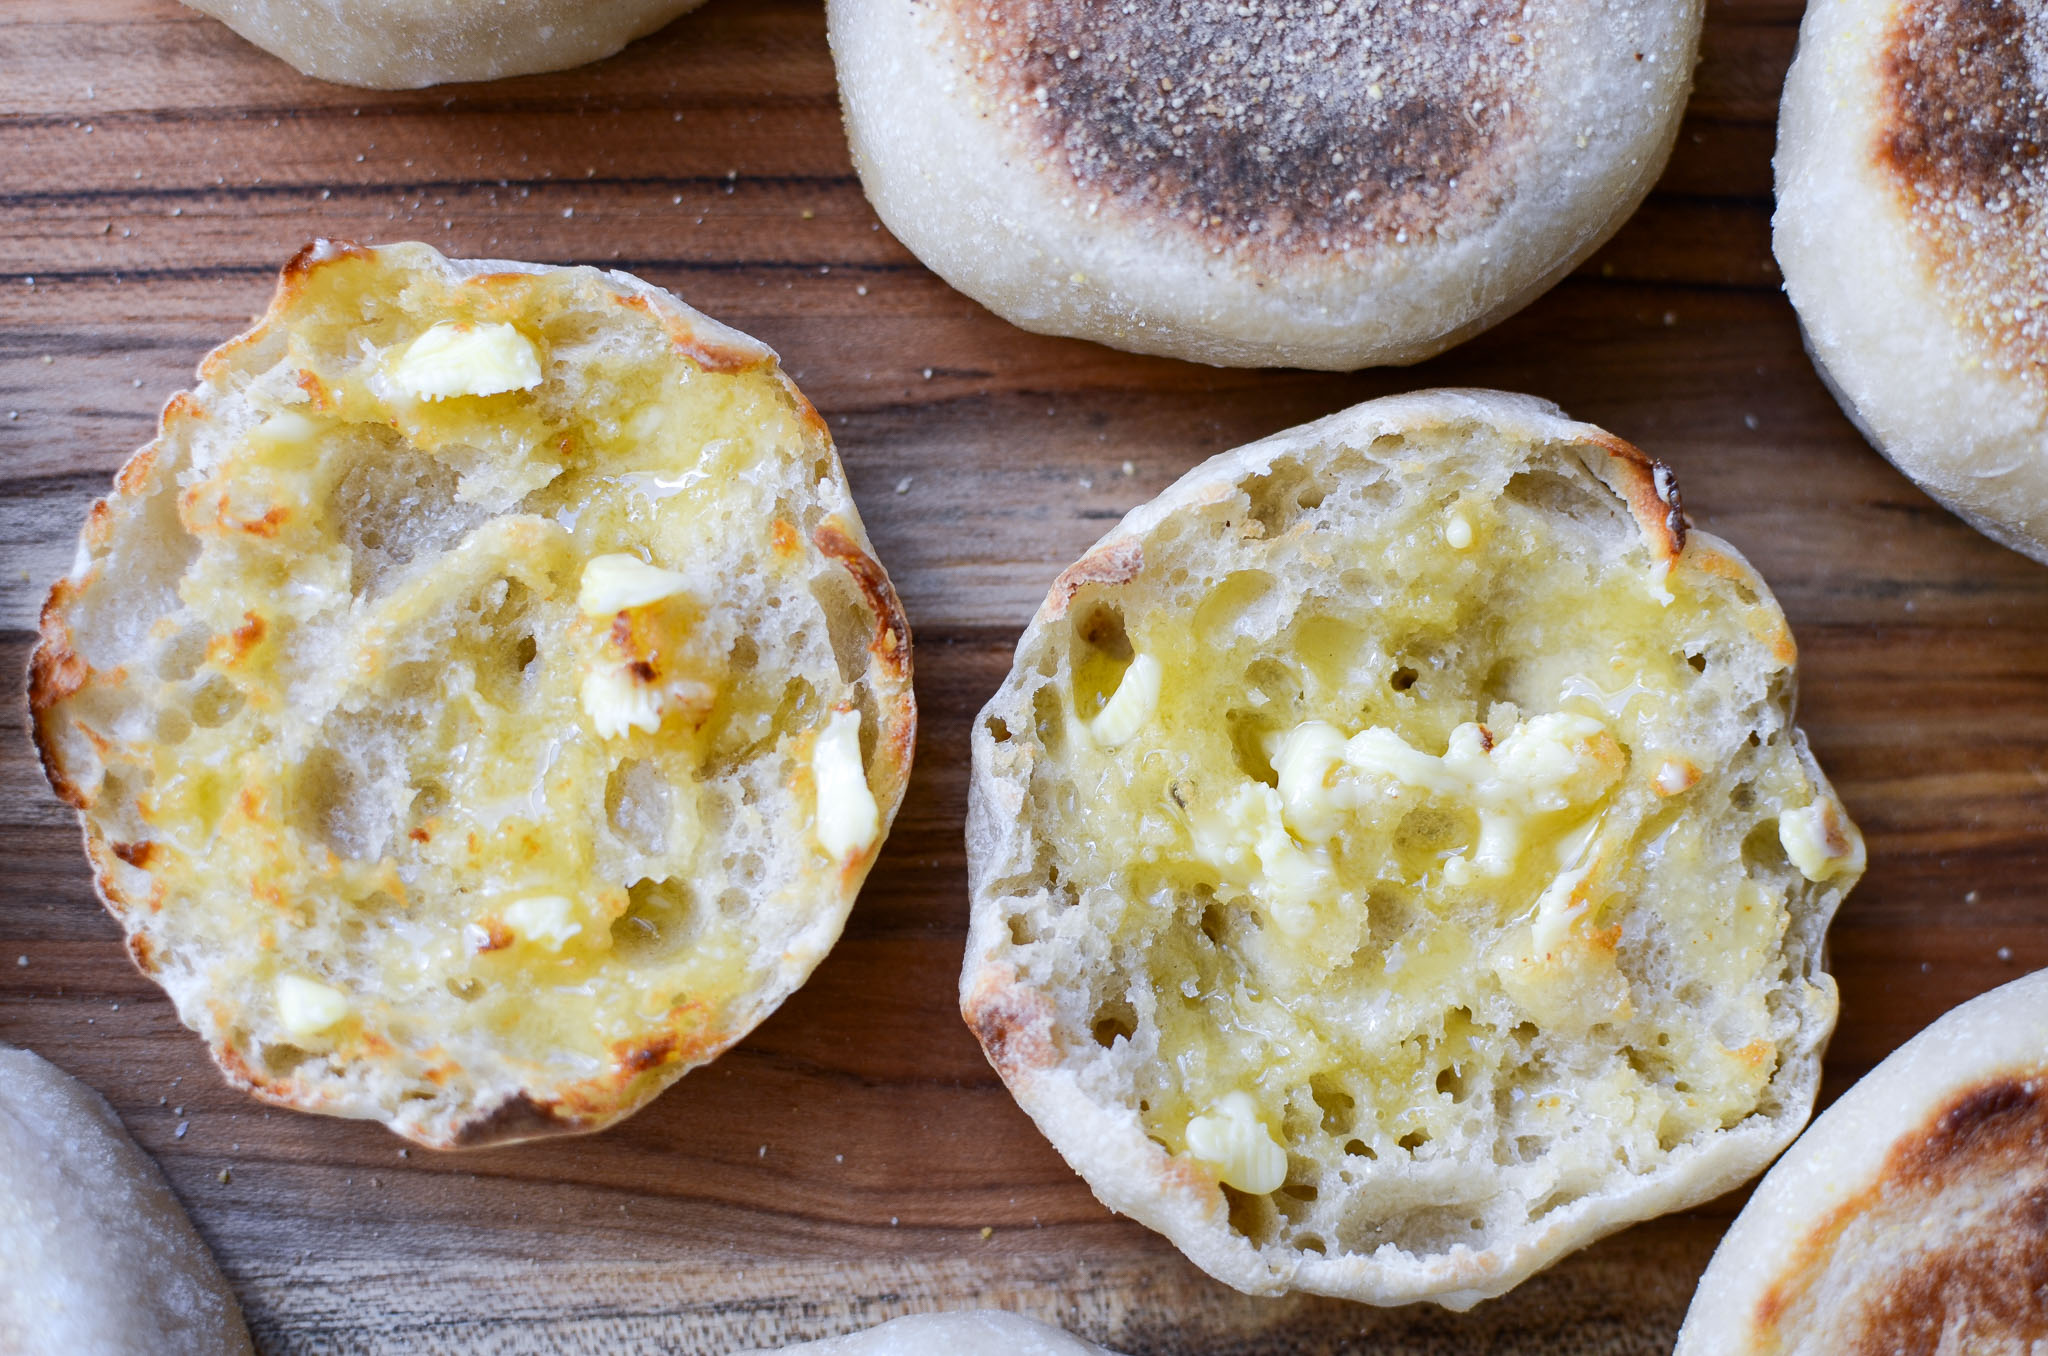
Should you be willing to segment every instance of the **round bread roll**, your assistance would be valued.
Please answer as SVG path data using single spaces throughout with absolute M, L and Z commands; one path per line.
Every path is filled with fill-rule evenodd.
M 808 1353 L 812 1356 L 1115 1356 L 1099 1346 L 1077 1339 L 1055 1327 L 1003 1311 L 984 1310 L 904 1316 L 858 1333 L 780 1348 L 785 1353 Z
M 232 1082 L 283 1106 L 376 1120 L 439 1148 L 597 1129 L 627 1114 L 747 1033 L 802 982 L 835 941 L 903 793 L 915 738 L 908 630 L 891 584 L 870 549 L 824 423 L 763 346 L 623 273 L 444 258 L 428 246 L 315 243 L 286 267 L 269 311 L 250 332 L 214 351 L 89 517 L 73 571 L 52 588 L 29 678 L 34 733 L 53 787 L 81 813 L 98 886 L 140 967 L 164 986 Z
M 2041 0 L 1832 0 L 1809 6 L 1783 96 L 1775 169 L 1778 198 L 1772 244 L 1816 365 L 1847 413 L 1876 448 L 1927 492 L 1992 539 L 2048 562 L 2048 158 L 2048 4 Z
M 1795 647 L 1767 586 L 1729 545 L 1688 528 L 1671 474 L 1625 442 L 1526 396 L 1438 390 L 1375 401 L 1213 458 L 1135 511 L 1059 578 L 1020 642 L 1013 670 L 975 723 L 968 839 L 973 916 L 962 980 L 963 1013 L 1018 1101 L 1106 1204 L 1162 1232 L 1214 1277 L 1255 1294 L 1300 1289 L 1385 1305 L 1427 1299 L 1458 1309 L 1505 1291 L 1561 1254 L 1628 1223 L 1714 1196 L 1761 1169 L 1808 1118 L 1838 1000 L 1822 961 L 1827 922 L 1863 867 L 1863 845 L 1793 725 Z
M 1072 0 L 829 0 L 830 33 L 855 163 L 873 206 L 902 243 L 950 283 L 1022 328 L 1220 365 L 1287 365 L 1338 370 L 1420 361 L 1494 324 L 1551 286 L 1613 233 L 1644 197 L 1667 159 L 1689 88 L 1702 12 L 1699 0 L 1622 0 L 1596 8 L 1544 0 L 1450 0 L 1426 7 L 1357 0 L 1111 5 Z
M 604 58 L 702 4 L 704 0 L 185 0 L 188 5 L 224 22 L 241 36 L 310 76 L 342 84 L 385 89 L 413 88 L 451 82 L 480 81 L 567 68 Z
M 30 1052 L 0 1046 L 0 1345 L 12 1356 L 243 1356 L 253 1350 L 233 1294 L 160 1173 L 99 1094 Z
M 2005 985 L 1952 1010 L 1895 1052 L 1833 1104 L 1768 1173 L 1721 1242 L 1701 1281 L 1676 1347 L 1677 1356 L 1832 1356 L 1836 1353 L 1973 1353 L 2020 1356 L 2039 1351 L 2048 1332 L 2048 1044 L 2048 970 Z

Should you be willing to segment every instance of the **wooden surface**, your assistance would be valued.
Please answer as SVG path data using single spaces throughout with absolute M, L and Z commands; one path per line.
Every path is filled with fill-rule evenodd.
M 0 15 L 0 660 L 11 685 L 0 749 L 0 1039 L 33 1047 L 103 1091 L 165 1168 L 237 1288 L 261 1347 L 270 1352 L 710 1352 L 843 1330 L 910 1310 L 992 1303 L 1029 1311 L 1131 1352 L 1649 1353 L 1667 1350 L 1697 1275 L 1739 1199 L 1638 1227 L 1574 1257 L 1473 1315 L 1242 1297 L 1205 1279 L 1150 1232 L 1105 1212 L 1016 1110 L 957 1017 L 954 990 L 966 912 L 962 847 L 967 726 L 1051 577 L 1120 515 L 1203 456 L 1371 395 L 1442 383 L 1528 389 L 1633 439 L 1675 467 L 1696 520 L 1748 552 L 1784 601 L 1805 658 L 1802 724 L 1870 841 L 1871 867 L 1833 932 L 1845 1014 L 1829 1060 L 1828 1096 L 1953 1003 L 2048 961 L 2048 572 L 1985 541 L 1921 497 L 1856 437 L 1811 372 L 1768 256 L 1769 166 L 1777 88 L 1794 43 L 1797 0 L 1712 1 L 1693 108 L 1659 191 L 1607 249 L 1521 316 L 1427 366 L 1346 377 L 1212 370 L 1019 333 L 948 289 L 879 229 L 849 170 L 817 0 L 720 0 L 607 63 L 561 75 L 395 95 L 309 82 L 171 0 L 7 0 Z M 83 512 L 204 352 L 262 307 L 276 267 L 315 232 L 374 242 L 418 237 L 449 252 L 625 266 L 774 345 L 832 424 L 867 522 L 915 626 L 923 732 L 910 798 L 843 939 L 805 989 L 739 1047 L 621 1127 L 592 1139 L 450 1156 L 411 1152 L 380 1128 L 267 1110 L 226 1088 L 160 993 L 135 973 L 93 897 L 71 817 L 46 792 L 23 734 L 19 679 L 41 590 L 66 566 Z

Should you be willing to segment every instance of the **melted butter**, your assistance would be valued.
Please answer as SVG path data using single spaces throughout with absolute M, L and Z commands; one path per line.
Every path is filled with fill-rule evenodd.
M 1561 1039 L 1607 1042 L 1615 1061 L 1598 1094 L 1660 1144 L 1733 1122 L 1757 1107 L 1776 1064 L 1766 1000 L 1787 918 L 1784 862 L 1753 879 L 1739 843 L 1675 817 L 1674 791 L 1728 797 L 1737 755 L 1762 764 L 1743 791 L 1774 838 L 1780 806 L 1806 804 L 1813 792 L 1791 751 L 1691 748 L 1675 731 L 1710 727 L 1722 695 L 1686 661 L 1690 636 L 1743 624 L 1637 550 L 1590 572 L 1570 559 L 1551 522 L 1510 502 L 1467 493 L 1457 501 L 1454 551 L 1444 551 L 1444 511 L 1418 504 L 1403 547 L 1367 556 L 1391 584 L 1354 615 L 1313 602 L 1286 624 L 1278 641 L 1251 641 L 1242 619 L 1271 604 L 1271 575 L 1255 569 L 1229 574 L 1189 616 L 1125 605 L 1107 641 L 1078 620 L 1065 701 L 1038 709 L 1037 737 L 1068 763 L 1072 791 L 1038 796 L 1065 880 L 1112 883 L 1122 911 L 1102 921 L 1157 993 L 1158 1061 L 1135 1074 L 1148 1132 L 1174 1152 L 1194 1152 L 1188 1128 L 1219 1153 L 1217 1106 L 1243 1094 L 1257 1123 L 1277 1126 L 1319 1080 L 1338 1079 L 1355 1102 L 1348 1136 L 1386 1153 L 1457 1125 L 1456 1085 L 1502 1058 L 1507 1030 L 1528 1023 Z M 1724 1006 L 1709 1030 L 1638 1000 L 1623 939 L 1638 908 L 1682 970 L 1663 983 L 1713 985 Z M 1159 666 L 1148 718 L 1117 742 L 1073 737 L 1115 704 L 1135 654 Z M 1442 645 L 1479 608 L 1499 617 L 1482 644 Z M 1575 1109 L 1558 1104 L 1529 1112 L 1566 1127 Z
M 192 909 L 188 921 L 266 990 L 281 983 L 312 1043 L 346 1042 L 426 1011 L 495 1027 L 513 1059 L 602 1070 L 657 1023 L 685 1037 L 724 1030 L 725 1009 L 750 980 L 748 935 L 716 903 L 739 886 L 719 857 L 702 773 L 820 725 L 827 714 L 807 688 L 732 661 L 733 631 L 671 571 L 708 538 L 758 533 L 757 557 L 774 559 L 775 512 L 748 469 L 804 441 L 799 412 L 770 371 L 712 374 L 683 369 L 659 336 L 643 352 L 584 359 L 585 398 L 565 409 L 495 324 L 511 327 L 542 364 L 561 341 L 547 279 L 500 288 L 492 316 L 475 318 L 490 352 L 429 351 L 406 370 L 407 334 L 396 321 L 293 341 L 316 400 L 274 413 L 194 490 L 192 513 L 273 523 L 268 531 L 213 535 L 181 587 L 196 607 L 249 596 L 249 578 L 272 580 L 271 603 L 251 615 L 262 635 L 246 645 L 217 639 L 196 676 L 224 714 L 160 751 L 147 813 L 162 850 L 177 854 L 177 889 L 199 899 L 252 899 L 254 916 Z M 368 550 L 341 544 L 352 528 L 340 489 L 366 458 L 402 457 L 390 494 L 432 466 L 455 476 L 454 506 L 494 518 L 437 547 L 422 547 L 372 591 L 363 586 Z M 621 869 L 584 826 L 605 824 L 629 762 L 667 789 L 650 822 L 653 845 Z M 656 718 L 594 725 L 583 689 L 594 667 L 654 669 Z M 333 1004 L 287 975 L 294 947 L 383 978 L 350 998 L 352 1021 L 310 1028 Z M 332 710 L 323 727 L 279 737 L 277 721 L 304 710 Z M 373 340 L 388 354 L 340 373 L 331 355 Z M 604 560 L 587 603 L 622 606 L 595 617 L 576 606 L 591 562 Z M 364 790 L 402 762 L 397 799 Z M 251 620 L 214 608 L 220 638 Z M 347 638 L 313 646 L 301 622 Z M 411 371 L 418 393 L 398 389 L 391 371 Z

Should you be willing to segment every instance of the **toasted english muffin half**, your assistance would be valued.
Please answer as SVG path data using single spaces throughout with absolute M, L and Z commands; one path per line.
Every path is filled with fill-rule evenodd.
M 1782 100 L 1775 168 L 1778 200 L 1772 244 L 1816 366 L 1846 412 L 1879 451 L 1939 501 L 1992 539 L 2048 563 L 2048 156 L 2048 0 L 1828 0 L 1808 6 Z
M 905 1316 L 856 1333 L 780 1348 L 785 1353 L 808 1353 L 812 1356 L 1114 1356 L 1103 1348 L 1074 1337 L 1056 1327 L 1003 1311 L 980 1310 Z
M 704 0 L 185 0 L 191 7 L 222 21 L 241 36 L 308 75 L 336 83 L 383 89 L 414 88 L 449 82 L 480 81 L 568 68 L 606 57 L 700 5 Z
M 891 232 L 946 281 L 1022 328 L 1220 365 L 1286 365 L 1337 370 L 1420 361 L 1494 324 L 1548 288 L 1609 237 L 1640 203 L 1666 162 L 1688 93 L 1703 9 L 1698 0 L 1624 0 L 1597 8 L 1551 0 L 1452 0 L 1424 6 L 1367 0 L 1097 4 L 1082 0 L 829 0 L 830 34 L 855 164 L 869 198 Z
M 888 578 L 872 554 L 824 423 L 763 346 L 625 273 L 446 258 L 420 243 L 370 249 L 319 241 L 292 261 L 256 328 L 214 351 L 89 516 L 74 569 L 52 587 L 30 673 L 31 723 L 53 788 L 80 811 L 97 883 L 139 966 L 164 986 L 232 1082 L 281 1105 L 379 1121 L 439 1148 L 602 1128 L 742 1037 L 800 984 L 835 941 L 905 789 L 915 729 L 908 628 Z
M 975 723 L 968 842 L 973 914 L 962 979 L 962 1012 L 1018 1101 L 1106 1204 L 1161 1231 L 1214 1277 L 1253 1293 L 1304 1290 L 1387 1305 L 1425 1299 L 1464 1308 L 1621 1225 L 1713 1196 L 1761 1169 L 1807 1119 L 1838 1001 L 1822 959 L 1826 924 L 1864 864 L 1861 842 L 1793 724 L 1795 647 L 1767 586 L 1730 546 L 1687 525 L 1671 473 L 1623 441 L 1527 396 L 1435 390 L 1371 402 L 1213 458 L 1135 511 L 1059 578 L 1020 642 L 1013 670 Z
M 2038 1352 L 2048 1328 L 2048 1265 L 2043 1202 L 2048 1200 L 2048 971 L 2006 984 L 1949 1012 L 1888 1057 L 1825 1111 L 1768 1173 L 1725 1236 L 1701 1280 L 1677 1344 L 1676 1356 L 1835 1356 L 1839 1353 L 1968 1353 L 1979 1356 Z
M 253 1350 L 233 1293 L 157 1167 L 127 1134 L 113 1110 L 95 1091 L 29 1051 L 0 1046 L 0 1333 L 9 1356 L 244 1356 Z

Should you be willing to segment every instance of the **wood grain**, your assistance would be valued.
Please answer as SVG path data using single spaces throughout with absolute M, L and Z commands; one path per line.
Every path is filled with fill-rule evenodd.
M 878 227 L 845 158 L 819 6 L 799 0 L 721 0 L 607 63 L 558 75 L 395 95 L 308 82 L 170 0 L 11 0 L 0 21 L 0 661 L 13 686 L 0 737 L 0 1039 L 30 1045 L 103 1090 L 164 1167 L 231 1275 L 266 1352 L 711 1352 L 832 1332 L 911 1310 L 992 1302 L 1044 1316 L 1130 1352 L 1643 1353 L 1664 1351 L 1736 1198 L 1627 1231 L 1470 1315 L 1242 1297 L 1203 1278 L 1150 1232 L 1106 1213 L 1015 1109 L 958 1020 L 953 999 L 964 913 L 965 730 L 1050 578 L 1121 514 L 1207 454 L 1371 395 L 1441 383 L 1533 390 L 1640 443 L 1676 467 L 1695 518 L 1746 551 L 1778 590 L 1802 647 L 1804 727 L 1871 841 L 1871 868 L 1833 934 L 1845 1016 L 1829 1060 L 1828 1096 L 1950 1005 L 2048 960 L 2048 572 L 1993 546 L 1932 505 L 1862 444 L 1813 376 L 1767 251 L 1772 120 L 1799 13 L 1792 0 L 1713 2 L 1692 110 L 1661 188 L 1615 241 L 1552 293 L 1484 337 L 1417 369 L 1343 376 L 1212 370 L 1019 333 L 941 284 Z M 420 237 L 449 252 L 626 266 L 776 346 L 832 424 L 870 528 L 914 622 L 924 729 L 910 799 L 841 944 L 807 986 L 749 1040 L 615 1131 L 579 1141 L 448 1156 L 408 1153 L 382 1129 L 266 1110 L 226 1089 L 96 905 L 70 818 L 44 790 L 21 727 L 19 680 L 42 587 L 66 566 L 84 510 L 203 352 L 261 309 L 277 265 L 315 232 L 374 242 Z

